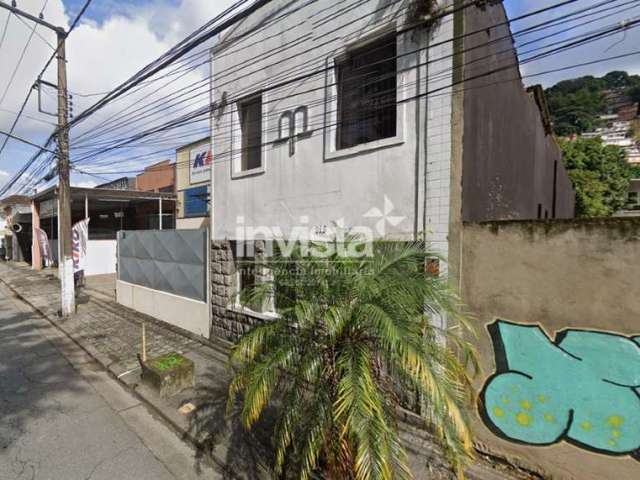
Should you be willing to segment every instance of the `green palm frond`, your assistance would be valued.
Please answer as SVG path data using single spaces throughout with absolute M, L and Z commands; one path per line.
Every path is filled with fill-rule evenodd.
M 301 248 L 294 247 L 289 257 L 278 255 L 261 263 L 264 269 L 272 272 L 272 279 L 240 297 L 255 305 L 274 295 L 279 319 L 255 327 L 238 341 L 230 356 L 234 377 L 229 389 L 229 407 L 238 398 L 242 399 L 242 420 L 247 429 L 256 423 L 269 403 L 278 406 L 279 416 L 274 434 L 276 476 L 288 474 L 296 478 L 315 478 L 316 473 L 323 472 L 330 478 L 353 480 L 403 480 L 412 478 L 397 426 L 397 406 L 406 401 L 407 391 L 416 393 L 412 404 L 438 438 L 453 469 L 461 476 L 473 453 L 467 408 L 475 399 L 471 375 L 479 368 L 473 346 L 474 332 L 472 321 L 465 315 L 460 300 L 443 277 L 435 277 L 425 272 L 427 260 L 440 257 L 421 243 L 380 242 L 373 245 L 373 256 L 362 258 L 341 257 L 337 253 L 321 260 L 307 257 Z M 441 315 L 447 319 L 447 327 L 440 327 L 432 319 Z

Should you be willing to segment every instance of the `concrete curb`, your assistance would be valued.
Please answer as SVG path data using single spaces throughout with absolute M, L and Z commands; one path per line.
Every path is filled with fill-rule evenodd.
M 124 389 L 135 397 L 153 416 L 161 421 L 181 439 L 191 445 L 198 454 L 202 454 L 202 460 L 211 462 L 211 467 L 226 475 L 226 478 L 243 479 L 238 475 L 229 469 L 222 460 L 216 457 L 214 452 L 209 453 L 204 449 L 202 444 L 182 425 L 158 405 L 157 398 L 150 398 L 137 389 L 138 384 L 127 383 L 124 379 L 128 376 L 119 363 L 113 361 L 90 345 L 83 345 L 66 329 L 59 323 L 58 319 L 47 313 L 27 299 L 10 283 L 0 277 L 0 282 L 7 286 L 16 297 L 27 305 L 90 357 L 112 378 L 118 382 Z M 478 456 L 494 466 L 493 469 L 483 462 L 471 466 L 467 472 L 469 478 L 473 480 L 495 480 L 507 478 L 494 471 L 495 464 L 513 472 L 514 476 L 509 478 L 525 478 L 529 479 L 544 478 L 540 473 L 529 469 L 512 460 L 508 460 L 492 454 L 480 445 L 476 445 L 476 449 Z M 402 409 L 399 414 L 406 431 L 414 430 L 413 434 L 416 438 L 423 437 L 426 442 L 433 443 L 430 434 L 425 430 L 419 417 L 412 413 Z M 217 356 L 222 355 L 226 357 L 227 350 L 223 344 L 211 345 L 207 342 L 196 338 L 192 335 L 186 335 L 177 327 L 168 329 L 198 342 L 204 348 L 211 349 Z M 92 289 L 88 289 L 91 293 L 92 301 L 102 304 L 113 301 L 105 295 Z M 149 317 L 149 322 L 156 322 L 167 329 L 167 325 Z M 172 406 L 166 409 L 173 412 Z M 132 310 L 132 314 L 141 315 Z M 125 307 L 121 307 L 125 310 L 130 311 Z
M 201 444 L 183 427 L 176 422 L 152 401 L 138 391 L 135 387 L 123 380 L 122 372 L 118 372 L 112 368 L 113 364 L 118 362 L 111 362 L 102 354 L 90 345 L 84 345 L 78 341 L 62 326 L 42 310 L 25 297 L 12 285 L 0 277 L 0 281 L 15 295 L 15 297 L 27 305 L 84 352 L 102 368 L 106 373 L 123 387 L 127 392 L 131 394 L 145 406 L 152 415 L 160 420 L 172 430 L 178 437 L 187 442 L 195 449 L 197 453 L 206 453 L 203 449 Z M 219 470 L 226 475 L 230 475 L 235 478 L 240 478 L 228 470 L 222 461 L 210 455 L 206 455 L 202 457 L 212 461 Z

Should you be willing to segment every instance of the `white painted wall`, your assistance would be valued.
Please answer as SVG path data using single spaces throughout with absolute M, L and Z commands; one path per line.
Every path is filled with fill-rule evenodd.
M 116 258 L 117 240 L 89 240 L 87 246 L 87 265 L 85 275 L 87 276 L 116 273 L 117 256 Z M 57 262 L 58 254 L 58 244 L 57 239 L 50 239 L 49 243 L 53 257 Z
M 445 254 L 447 249 L 451 140 L 451 92 L 445 88 L 429 99 L 427 115 L 425 93 L 451 84 L 452 42 L 447 42 L 431 51 L 430 60 L 442 59 L 429 65 L 429 80 L 427 84 L 427 68 L 410 68 L 425 61 L 426 51 L 408 54 L 426 46 L 426 35 L 401 34 L 398 38 L 398 69 L 399 99 L 421 96 L 399 106 L 399 136 L 393 141 L 361 146 L 343 155 L 334 148 L 332 113 L 335 109 L 333 81 L 333 63 L 348 47 L 393 28 L 402 29 L 409 1 L 393 2 L 384 10 L 379 0 L 358 2 L 357 8 L 346 8 L 354 1 L 328 8 L 328 2 L 275 0 L 227 33 L 222 42 L 238 37 L 258 24 L 268 25 L 260 34 L 230 43 L 222 50 L 213 50 L 213 100 L 223 104 L 223 97 L 230 101 L 212 118 L 215 156 L 213 171 L 214 194 L 213 239 L 237 239 L 238 218 L 247 226 L 278 227 L 286 239 L 295 226 L 328 226 L 343 218 L 345 227 L 368 226 L 384 237 L 412 238 L 415 230 L 428 232 L 428 237 Z M 316 69 L 327 69 L 323 74 L 264 93 L 263 126 L 263 169 L 250 175 L 238 175 L 233 163 L 238 159 L 239 131 L 235 100 L 244 95 L 254 93 L 297 75 Z M 312 137 L 296 141 L 296 154 L 290 157 L 288 144 L 275 143 L 281 112 L 303 105 L 308 107 Z M 431 44 L 453 37 L 453 16 L 447 16 L 433 34 Z M 381 225 L 379 215 L 365 215 L 375 208 L 382 214 L 404 218 L 396 225 L 385 223 L 383 232 L 375 227 Z M 299 8 L 296 12 L 271 24 L 267 21 Z M 427 215 L 423 215 L 426 167 Z M 275 54 L 272 49 L 289 47 Z
M 116 267 L 117 259 L 116 255 L 117 247 L 117 240 L 89 240 L 87 246 L 87 263 L 85 275 L 87 276 L 116 273 Z
M 210 322 L 209 318 L 210 307 L 208 302 L 200 302 L 190 299 L 117 280 L 116 285 L 116 293 L 118 303 L 165 322 L 206 338 L 210 338 Z

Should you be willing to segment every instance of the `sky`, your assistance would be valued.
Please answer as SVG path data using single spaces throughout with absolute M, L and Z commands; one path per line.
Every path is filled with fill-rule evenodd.
M 234 0 L 94 0 L 77 28 L 69 37 L 67 47 L 69 87 L 74 96 L 74 113 L 78 113 L 100 97 L 83 96 L 110 90 L 167 50 L 195 29 L 232 4 Z M 30 34 L 30 29 L 11 16 L 4 40 L 0 45 L 0 130 L 9 130 L 21 103 L 52 51 L 46 42 L 55 43 L 55 35 L 39 27 L 24 53 L 23 60 L 19 61 Z M 522 66 L 523 81 L 529 84 L 538 83 L 549 86 L 563 79 L 589 74 L 602 75 L 614 69 L 628 70 L 632 73 L 640 73 L 640 56 L 605 62 L 583 68 L 543 75 L 534 75 L 546 71 L 634 51 L 640 43 L 640 27 L 588 45 Z M 574 3 L 544 14 L 513 22 L 512 29 L 521 60 L 531 55 L 530 51 L 557 41 L 640 17 L 640 0 L 609 0 L 608 5 L 619 4 L 628 11 L 599 16 L 601 20 L 543 40 L 544 32 L 537 35 L 538 42 L 525 44 L 535 37 L 518 35 L 525 28 L 576 10 L 604 3 L 603 0 L 579 0 Z M 36 16 L 42 10 L 46 21 L 67 28 L 86 0 L 18 0 L 18 7 Z M 37 95 L 33 95 L 14 133 L 42 145 L 54 127 L 55 117 L 38 112 Z M 12 140 L 0 157 L 0 186 L 35 152 L 33 148 Z M 510 19 L 558 3 L 562 0 L 504 0 Z M 83 186 L 95 185 L 100 179 L 74 173 L 72 183 Z M 55 112 L 55 98 L 51 92 L 44 92 L 43 109 Z M 7 16 L 6 10 L 0 10 L 0 42 Z M 194 72 L 182 82 L 193 81 L 203 77 L 204 73 Z M 55 79 L 55 69 L 50 68 L 44 76 L 50 81 Z M 101 122 L 109 112 L 96 115 L 95 122 Z M 143 164 L 128 165 L 130 169 L 140 169 Z M 561 23 L 555 30 L 565 28 Z

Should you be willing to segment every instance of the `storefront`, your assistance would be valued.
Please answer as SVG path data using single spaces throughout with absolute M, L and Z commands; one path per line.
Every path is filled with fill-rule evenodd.
M 71 187 L 71 208 L 73 225 L 89 217 L 87 251 L 85 272 L 87 276 L 112 273 L 116 272 L 116 246 L 117 232 L 123 230 L 158 230 L 175 228 L 175 195 L 171 193 L 161 193 L 106 189 L 97 189 Z M 52 258 L 51 265 L 55 265 L 59 257 L 58 250 L 58 191 L 56 186 L 33 196 L 33 226 L 39 228 L 46 236 Z M 42 266 L 38 253 L 34 260 L 37 269 Z

